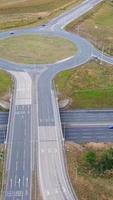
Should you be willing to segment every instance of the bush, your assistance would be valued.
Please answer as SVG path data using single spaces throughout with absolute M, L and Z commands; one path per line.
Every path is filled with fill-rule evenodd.
M 97 168 L 99 172 L 103 173 L 107 170 L 109 170 L 113 169 L 113 149 L 109 149 L 111 150 L 108 150 L 104 153 L 103 153 L 101 158 L 98 163 Z
M 90 168 L 94 168 L 96 164 L 96 153 L 93 151 L 89 151 L 91 152 L 87 152 L 85 156 L 85 159 Z
M 92 171 L 96 171 L 94 172 L 101 174 L 99 173 L 103 174 L 107 171 L 108 171 L 113 169 L 113 148 L 110 148 L 112 149 L 107 150 L 100 154 L 100 156 L 97 155 L 97 152 L 93 151 L 90 151 L 85 154 L 85 162 L 88 167 L 89 168 L 94 170 Z

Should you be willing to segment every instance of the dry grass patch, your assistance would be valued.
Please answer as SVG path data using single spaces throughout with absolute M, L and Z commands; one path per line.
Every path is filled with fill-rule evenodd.
M 113 176 L 108 177 L 106 176 L 100 177 L 102 176 L 96 175 L 94 177 L 94 174 L 86 168 L 84 166 L 84 159 L 83 159 L 86 152 L 91 151 L 92 151 L 92 148 L 87 148 L 87 145 L 85 146 L 86 145 L 82 146 L 80 144 L 78 149 L 78 144 L 66 143 L 66 151 L 68 167 L 68 170 L 71 181 L 76 192 L 79 200 L 112 200 L 113 198 Z M 102 151 L 103 153 L 103 148 L 101 149 L 99 149 L 98 151 L 99 155 Z M 108 144 L 108 145 L 110 149 L 111 145 Z M 113 148 L 113 143 L 112 145 Z
M 19 0 L 16 1 L 12 0 L 4 1 L 2 0 L 1 4 L 0 5 L 0 29 L 6 29 L 23 26 L 33 24 L 39 25 L 45 23 L 57 15 L 58 15 L 63 12 L 67 9 L 72 8 L 70 7 L 74 6 L 83 1 L 84 0 L 70 0 L 72 1 L 64 0 L 30 0 L 32 1 L 27 0 L 23 1 Z M 43 15 L 43 13 L 46 13 L 46 15 Z M 14 21 L 13 19 L 14 17 Z
M 107 1 L 106 1 L 102 4 L 98 6 L 97 7 L 96 9 L 90 12 L 84 16 L 82 17 L 77 21 L 72 22 L 71 24 L 67 26 L 67 30 L 77 33 L 81 34 L 80 35 L 85 37 L 89 39 L 95 46 L 101 50 L 103 49 L 107 54 L 113 55 L 113 2 L 109 0 Z

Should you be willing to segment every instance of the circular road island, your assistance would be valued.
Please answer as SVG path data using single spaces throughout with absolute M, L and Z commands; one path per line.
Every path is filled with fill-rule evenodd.
M 75 54 L 77 50 L 74 44 L 71 42 L 63 38 L 57 37 L 53 37 L 37 35 L 25 35 L 27 36 L 21 35 L 23 36 L 15 36 L 1 40 L 0 41 L 0 58 L 3 59 L 9 60 L 13 62 L 27 64 L 45 64 L 54 63 L 60 60 L 62 60 L 72 56 L 75 55 Z

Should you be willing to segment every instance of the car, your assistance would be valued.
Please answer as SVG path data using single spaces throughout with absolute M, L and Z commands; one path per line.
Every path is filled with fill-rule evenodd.
M 14 34 L 14 32 L 10 32 L 10 34 Z
M 109 127 L 109 129 L 113 129 L 113 125 Z
M 42 24 L 43 27 L 47 26 L 45 25 L 47 24 Z
M 94 55 L 93 54 L 93 59 L 98 60 L 98 57 Z

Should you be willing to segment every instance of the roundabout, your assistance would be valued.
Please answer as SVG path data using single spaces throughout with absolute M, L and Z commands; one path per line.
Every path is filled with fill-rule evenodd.
M 38 64 L 33 61 L 32 60 L 33 64 L 27 63 L 29 64 L 22 63 L 18 63 L 19 61 L 19 56 L 18 58 L 18 62 L 12 61 L 12 59 L 8 59 L 2 58 L 0 60 L 0 67 L 7 70 L 21 71 L 25 71 L 32 72 L 33 70 L 39 72 L 39 70 L 46 69 L 50 68 L 54 67 L 54 75 L 59 72 L 66 69 L 70 69 L 77 66 L 87 62 L 87 61 L 91 59 L 92 55 L 92 50 L 95 51 L 94 47 L 88 41 L 81 37 L 77 35 L 72 34 L 65 31 L 47 31 L 45 26 L 45 29 L 41 30 L 39 29 L 41 28 L 26 29 L 18 30 L 14 31 L 14 35 L 11 35 L 10 32 L 2 33 L 0 35 L 0 40 L 1 44 L 4 43 L 4 47 L 6 41 L 13 41 L 13 39 L 18 38 L 30 37 L 30 35 L 32 35 L 36 37 L 38 37 L 38 35 L 41 35 L 42 39 L 43 37 L 48 38 L 58 38 L 59 41 L 63 41 L 59 44 L 61 45 L 64 43 L 70 47 L 68 50 L 68 52 L 67 54 L 67 50 L 64 49 L 67 47 L 63 46 L 62 46 L 61 50 L 63 51 L 61 54 L 61 55 L 66 53 L 64 52 L 66 51 L 67 56 L 65 58 L 64 56 L 58 60 L 58 58 L 52 63 L 50 59 L 49 65 L 45 60 L 45 64 L 43 57 L 41 58 L 43 63 L 43 64 L 38 63 Z M 6 54 L 7 56 L 7 48 L 5 53 L 4 58 Z M 9 56 L 11 52 L 8 52 Z M 59 51 L 59 56 L 60 56 L 60 52 Z M 35 50 L 35 54 L 37 53 Z M 4 50 L 5 50 L 6 46 L 5 49 L 3 46 Z M 21 46 L 23 45 L 21 44 L 20 44 Z M 58 45 L 57 43 L 56 47 Z M 58 46 L 57 49 L 58 51 Z M 17 57 L 16 53 L 15 54 Z
M 3 39 L 5 40 L 0 40 L 0 57 L 5 59 L 10 60 L 16 63 L 31 64 L 35 63 L 41 64 L 45 64 L 54 63 L 60 60 L 62 60 L 75 55 L 77 50 L 74 44 L 71 42 L 63 38 L 57 37 L 42 36 L 39 34 L 35 35 L 31 34 L 33 35 L 28 35 L 16 36 L 9 38 Z

